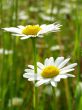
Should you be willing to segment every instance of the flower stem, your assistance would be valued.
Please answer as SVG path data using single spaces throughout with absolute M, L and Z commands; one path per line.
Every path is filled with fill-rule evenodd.
M 36 44 L 36 38 L 32 38 L 33 51 L 34 55 L 34 72 L 37 73 L 37 57 Z
M 56 99 L 55 88 L 53 86 L 52 88 L 53 100 L 53 106 L 52 104 L 53 109 L 52 107 L 53 110 L 57 109 L 57 104 Z
M 36 38 L 32 38 L 33 51 L 34 55 L 34 71 L 36 75 L 37 72 L 37 56 L 36 43 Z M 38 110 L 38 91 L 36 87 L 34 85 L 34 94 L 33 99 L 34 97 L 33 102 L 34 110 Z M 35 80 L 34 84 L 36 82 Z

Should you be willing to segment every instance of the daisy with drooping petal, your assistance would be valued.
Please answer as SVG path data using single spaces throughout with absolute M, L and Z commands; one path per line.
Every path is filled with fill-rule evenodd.
M 64 57 L 58 57 L 54 62 L 54 58 L 52 57 L 49 58 L 46 58 L 44 62 L 44 64 L 43 64 L 39 62 L 37 62 L 37 74 L 34 73 L 34 67 L 33 65 L 29 65 L 27 66 L 31 69 L 25 69 L 25 72 L 23 76 L 24 78 L 28 78 L 29 81 L 32 81 L 37 80 L 36 84 L 35 85 L 35 86 L 39 86 L 43 84 L 49 84 L 49 82 L 52 86 L 56 87 L 58 81 L 59 82 L 63 77 L 63 79 L 69 77 L 74 77 L 74 75 L 70 74 L 67 73 L 73 71 L 74 71 L 74 67 L 78 64 L 76 63 L 71 64 L 69 65 L 65 65 L 69 62 L 70 58 L 64 59 Z
M 48 32 L 54 32 L 59 31 L 61 25 L 60 24 L 52 23 L 54 24 L 45 25 L 47 24 L 40 25 L 42 26 L 37 25 L 33 25 L 21 26 L 13 27 L 5 28 L 1 28 L 9 32 L 10 32 L 14 33 L 12 35 L 16 36 L 20 36 L 22 40 L 23 39 L 27 39 L 31 37 L 42 37 L 42 35 Z

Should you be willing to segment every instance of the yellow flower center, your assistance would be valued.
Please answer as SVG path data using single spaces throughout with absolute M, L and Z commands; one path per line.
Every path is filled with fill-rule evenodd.
M 37 35 L 37 34 L 41 29 L 42 28 L 38 25 L 29 25 L 25 27 L 22 31 L 23 34 L 28 35 Z
M 57 67 L 53 66 L 48 66 L 44 68 L 41 74 L 44 78 L 51 78 L 58 75 L 59 73 L 59 69 Z

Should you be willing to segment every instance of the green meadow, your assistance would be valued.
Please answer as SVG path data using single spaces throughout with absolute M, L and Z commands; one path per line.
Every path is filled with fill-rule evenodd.
M 0 0 L 0 110 L 82 110 L 82 0 Z M 57 82 L 57 86 L 56 87 L 52 87 L 51 83 L 47 84 L 43 84 L 38 87 L 35 87 L 35 83 L 38 81 L 29 81 L 28 78 L 24 78 L 23 76 L 25 72 L 25 69 L 28 69 L 28 65 L 34 65 L 34 72 L 37 73 L 37 61 L 41 62 L 43 65 L 46 58 L 50 58 L 51 57 L 55 58 L 54 59 L 54 60 L 58 58 L 59 57 L 64 57 L 65 59 L 70 58 L 68 65 L 73 63 L 77 63 L 77 66 L 74 67 L 74 71 L 70 71 L 69 75 L 70 74 L 75 76 L 76 77 L 62 78 L 61 79 L 61 80 Z M 17 35 L 17 36 L 13 35 L 11 35 L 15 33 L 8 32 L 3 29 L 4 28 L 21 26 L 25 26 L 29 25 L 33 26 L 38 24 L 39 26 L 43 24 L 50 25 L 48 24 L 52 24 L 55 23 L 54 25 L 59 24 L 61 25 L 59 30 L 56 32 L 49 32 L 42 35 L 44 36 L 40 38 L 36 36 L 26 39 L 21 39 L 21 36 Z M 41 74 L 45 77 L 43 79 L 52 78 L 52 76 L 45 76 L 46 73 L 53 72 L 45 68 Z M 35 28 L 36 27 L 32 27 L 28 33 L 32 32 L 33 35 L 34 31 L 31 30 Z M 23 34 L 28 30 L 23 30 L 22 32 Z M 52 70 L 59 72 L 59 70 L 54 69 L 56 70 Z M 39 28 L 38 30 L 42 29 L 43 28 Z

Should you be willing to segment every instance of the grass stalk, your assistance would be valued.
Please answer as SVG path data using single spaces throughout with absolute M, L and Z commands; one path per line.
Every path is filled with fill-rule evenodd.
M 36 75 L 37 72 L 37 56 L 36 43 L 36 38 L 32 38 L 33 51 L 34 55 L 34 71 Z M 34 95 L 33 93 L 34 97 L 33 101 L 34 109 L 34 110 L 38 110 L 38 92 L 37 87 L 34 86 Z M 36 82 L 35 80 L 34 84 Z
M 52 87 L 52 91 L 53 99 L 53 110 L 57 110 L 57 106 L 56 97 L 55 89 L 56 88 Z

